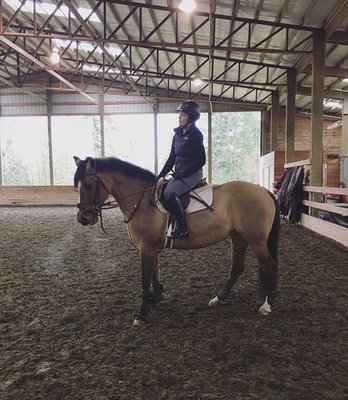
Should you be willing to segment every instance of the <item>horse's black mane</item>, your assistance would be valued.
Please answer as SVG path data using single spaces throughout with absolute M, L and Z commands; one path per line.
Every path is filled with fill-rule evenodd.
M 130 177 L 142 179 L 152 184 L 155 180 L 156 176 L 150 171 L 126 161 L 119 159 L 115 157 L 108 157 L 104 158 L 93 158 L 95 165 L 96 172 L 101 172 L 110 171 L 121 172 Z M 82 179 L 85 174 L 85 168 L 86 164 L 90 158 L 88 156 L 79 166 L 76 171 L 74 178 L 74 186 L 77 187 L 78 181 Z

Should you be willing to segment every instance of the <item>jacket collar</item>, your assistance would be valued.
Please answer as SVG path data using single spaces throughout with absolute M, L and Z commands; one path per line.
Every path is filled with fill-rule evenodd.
M 190 133 L 195 126 L 195 123 L 191 123 L 187 125 L 185 132 L 183 132 L 184 130 L 183 128 L 179 126 L 173 129 L 176 134 L 184 134 L 186 135 Z

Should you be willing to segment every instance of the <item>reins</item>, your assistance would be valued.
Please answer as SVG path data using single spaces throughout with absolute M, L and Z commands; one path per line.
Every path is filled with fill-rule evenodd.
M 124 219 L 124 223 L 128 224 L 135 214 L 138 209 L 138 208 L 141 203 L 146 191 L 147 191 L 153 188 L 152 187 L 148 189 L 147 186 L 147 181 L 145 184 L 145 188 L 141 193 L 141 191 L 125 197 L 122 199 L 133 196 L 137 194 L 142 193 L 139 202 L 136 204 L 135 204 L 134 208 L 129 218 L 128 219 Z

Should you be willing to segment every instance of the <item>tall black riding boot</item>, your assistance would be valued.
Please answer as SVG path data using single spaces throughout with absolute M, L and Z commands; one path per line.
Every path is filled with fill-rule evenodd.
M 188 237 L 189 236 L 189 232 L 187 228 L 186 220 L 185 215 L 185 210 L 183 205 L 179 197 L 174 193 L 173 192 L 169 198 L 168 202 L 170 209 L 173 213 L 177 220 L 178 226 L 176 230 L 172 233 L 172 238 L 177 239 L 184 239 Z

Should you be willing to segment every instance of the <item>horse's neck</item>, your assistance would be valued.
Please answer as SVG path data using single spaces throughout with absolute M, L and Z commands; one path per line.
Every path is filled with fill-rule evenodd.
M 147 182 L 134 178 L 133 178 L 121 173 L 114 173 L 113 176 L 113 182 L 111 190 L 111 195 L 114 197 L 123 213 L 126 214 L 133 210 L 138 203 L 146 187 L 146 183 Z M 147 186 L 150 186 L 149 183 Z

